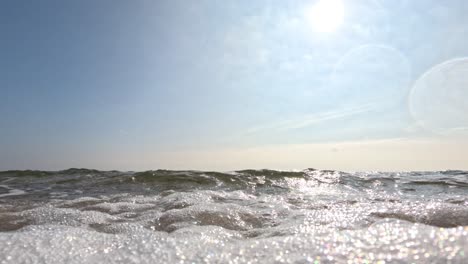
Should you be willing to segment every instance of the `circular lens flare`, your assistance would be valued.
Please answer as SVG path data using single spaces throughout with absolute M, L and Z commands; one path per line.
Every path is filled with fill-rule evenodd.
M 445 135 L 468 134 L 468 104 L 465 102 L 468 97 L 468 58 L 457 58 L 442 63 L 433 67 L 421 76 L 414 84 L 409 97 L 409 104 L 410 112 L 418 125 L 435 133 Z

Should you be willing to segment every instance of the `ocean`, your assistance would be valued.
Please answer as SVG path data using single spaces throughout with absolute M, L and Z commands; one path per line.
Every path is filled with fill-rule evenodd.
M 301 171 L 250 170 L 228 172 L 182 171 L 159 170 L 139 172 L 103 171 L 84 169 L 71 169 L 60 171 L 0 171 L 0 263 L 417 263 L 468 263 L 468 171 L 398 172 L 348 172 L 308 169 Z

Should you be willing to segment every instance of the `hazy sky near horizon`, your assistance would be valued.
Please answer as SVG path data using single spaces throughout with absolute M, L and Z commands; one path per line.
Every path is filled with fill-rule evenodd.
M 61 169 L 71 167 L 129 170 L 165 168 L 172 169 L 207 169 L 226 170 L 250 168 L 300 169 L 308 167 L 350 170 L 401 170 L 468 169 L 468 158 L 462 155 L 468 146 L 468 5 L 466 0 L 425 0 L 217 1 L 158 1 L 142 0 L 130 1 L 110 0 L 52 1 L 4 0 L 0 5 L 0 169 Z

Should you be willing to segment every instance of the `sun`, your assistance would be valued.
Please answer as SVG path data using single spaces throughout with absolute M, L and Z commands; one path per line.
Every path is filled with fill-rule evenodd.
M 318 32 L 333 32 L 343 23 L 344 15 L 344 3 L 340 0 L 320 0 L 306 10 L 306 18 L 314 30 Z

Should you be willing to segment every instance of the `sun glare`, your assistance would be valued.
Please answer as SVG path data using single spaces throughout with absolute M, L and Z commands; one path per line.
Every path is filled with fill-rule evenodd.
M 307 19 L 315 31 L 322 32 L 332 32 L 336 30 L 343 22 L 344 14 L 344 6 L 342 0 L 319 0 L 307 10 L 307 14 L 306 15 Z

